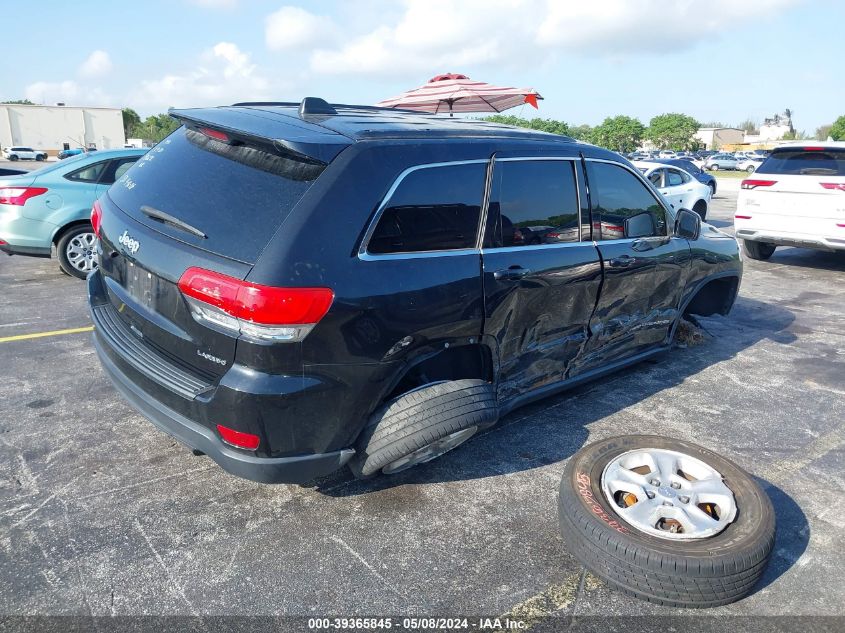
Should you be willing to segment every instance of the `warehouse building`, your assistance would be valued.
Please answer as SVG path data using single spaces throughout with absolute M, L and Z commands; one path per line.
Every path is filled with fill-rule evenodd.
M 53 106 L 6 104 L 0 104 L 0 147 L 23 146 L 46 151 L 53 156 L 63 149 L 94 147 L 98 149 L 123 148 L 125 142 L 122 114 L 120 109 L 100 107 L 82 107 L 58 105 Z
M 724 145 L 742 143 L 744 142 L 745 133 L 744 129 L 723 127 L 722 128 L 704 127 L 698 130 L 694 136 L 704 147 L 707 150 L 720 150 Z

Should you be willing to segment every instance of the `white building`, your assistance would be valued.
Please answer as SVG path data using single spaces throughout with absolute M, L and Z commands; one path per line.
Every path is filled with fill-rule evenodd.
M 745 131 L 738 128 L 718 128 L 708 127 L 699 129 L 694 136 L 707 150 L 719 150 L 723 145 L 732 144 L 739 144 L 744 142 Z
M 121 110 L 117 108 L 0 104 L 0 146 L 26 146 L 41 150 L 45 150 L 53 156 L 64 148 L 93 147 L 100 149 L 122 148 L 125 143 L 123 123 Z

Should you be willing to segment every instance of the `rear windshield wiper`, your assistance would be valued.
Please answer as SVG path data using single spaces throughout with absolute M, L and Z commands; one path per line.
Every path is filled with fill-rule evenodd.
M 164 212 L 149 206 L 145 205 L 139 209 L 142 213 L 151 218 L 170 225 L 185 231 L 203 239 L 207 239 L 207 235 L 200 230 L 189 224 L 179 219 Z

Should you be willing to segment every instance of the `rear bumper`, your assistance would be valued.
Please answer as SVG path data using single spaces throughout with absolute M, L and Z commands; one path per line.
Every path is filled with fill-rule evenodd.
M 17 246 L 5 243 L 0 245 L 0 252 L 6 253 L 8 255 L 21 255 L 34 257 L 51 258 L 51 247 L 37 247 Z
M 21 212 L 22 207 L 7 205 L 0 205 L 0 240 L 7 244 L 0 244 L 0 251 L 12 255 L 24 255 L 40 257 L 51 257 L 52 236 L 57 227 L 51 223 L 23 216 Z
M 845 231 L 843 231 L 843 237 L 839 238 L 800 233 L 762 229 L 746 228 L 737 225 L 735 232 L 737 238 L 745 240 L 769 243 L 781 246 L 788 246 L 808 248 L 830 251 L 845 250 Z
M 116 388 L 127 401 L 158 428 L 189 447 L 205 453 L 226 471 L 234 475 L 262 483 L 304 483 L 333 472 L 348 462 L 354 454 L 354 450 L 348 449 L 327 453 L 278 458 L 260 457 L 229 447 L 220 440 L 212 430 L 197 423 L 174 411 L 141 390 L 111 359 L 103 347 L 103 342 L 95 331 L 93 337 L 94 345 L 104 370 Z

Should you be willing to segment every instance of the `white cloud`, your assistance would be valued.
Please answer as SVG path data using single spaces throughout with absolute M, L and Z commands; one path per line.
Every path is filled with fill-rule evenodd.
M 713 38 L 750 20 L 755 22 L 792 4 L 795 0 L 744 0 L 740 2 L 733 0 L 690 0 L 670 2 L 663 0 L 593 0 L 587 4 L 549 1 L 546 16 L 537 30 L 537 42 L 541 45 L 587 53 L 624 54 L 666 51 L 689 48 L 703 40 Z
M 202 8 L 213 9 L 232 9 L 236 7 L 238 3 L 238 0 L 189 0 L 190 3 Z
M 80 76 L 89 78 L 100 77 L 109 73 L 113 67 L 110 57 L 107 52 L 100 50 L 94 50 L 80 66 L 78 70 Z
M 80 89 L 77 82 L 70 80 L 59 82 L 45 82 L 41 81 L 30 84 L 25 89 L 25 98 L 37 104 L 44 104 L 49 105 L 58 102 L 72 103 L 76 101 L 80 93 Z
M 688 48 L 703 40 L 716 37 L 749 23 L 777 13 L 798 0 L 697 0 L 592 0 L 588 3 L 547 0 L 543 3 L 525 0 L 405 0 L 399 17 L 389 21 L 374 13 L 370 22 L 376 25 L 367 31 L 345 35 L 344 43 L 331 44 L 334 33 L 342 32 L 338 24 L 300 9 L 286 7 L 268 17 L 266 36 L 268 48 L 281 49 L 291 40 L 290 46 L 309 50 L 311 70 L 325 74 L 380 74 L 403 75 L 420 72 L 458 72 L 469 66 L 542 64 L 557 51 L 588 55 L 600 54 L 615 57 Z
M 194 70 L 177 74 L 169 74 L 157 79 L 141 81 L 139 89 L 128 101 L 141 107 L 163 109 L 170 106 L 179 107 L 212 105 L 251 100 L 262 100 L 270 98 L 270 83 L 252 62 L 249 54 L 242 51 L 234 43 L 220 42 L 200 56 L 198 67 Z
M 298 7 L 286 6 L 268 16 L 265 21 L 265 39 L 267 47 L 272 50 L 284 50 L 329 43 L 336 39 L 339 33 L 337 25 L 329 18 L 317 15 Z

